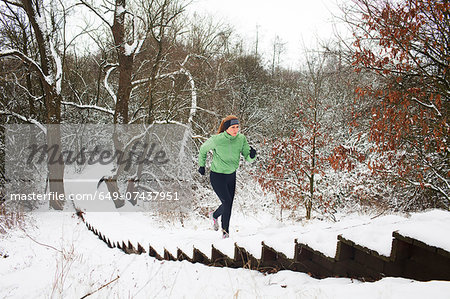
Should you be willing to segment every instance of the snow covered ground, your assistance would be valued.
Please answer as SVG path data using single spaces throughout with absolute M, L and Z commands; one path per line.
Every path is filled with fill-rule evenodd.
M 0 237 L 0 252 L 7 258 L 0 258 L 0 298 L 80 298 L 90 293 L 92 298 L 204 298 L 212 297 L 227 298 L 371 298 L 449 298 L 450 282 L 439 281 L 421 282 L 399 278 L 386 278 L 373 283 L 368 283 L 342 278 L 315 279 L 303 273 L 284 271 L 268 275 L 245 269 L 216 268 L 187 262 L 159 261 L 146 255 L 128 255 L 117 249 L 112 249 L 86 228 L 79 218 L 69 212 L 34 212 L 26 216 L 28 225 L 22 229 L 17 228 Z M 431 211 L 409 217 L 390 216 L 375 218 L 375 226 L 369 226 L 369 216 L 353 215 L 342 217 L 337 223 L 315 220 L 305 223 L 285 225 L 270 218 L 256 220 L 238 213 L 232 217 L 232 239 L 222 241 L 218 232 L 212 231 L 208 219 L 200 219 L 195 223 L 185 223 L 186 228 L 173 224 L 159 225 L 144 213 L 99 213 L 90 217 L 100 225 L 108 219 L 127 220 L 136 225 L 135 236 L 144 231 L 162 244 L 175 244 L 175 239 L 188 246 L 188 241 L 197 238 L 198 246 L 208 247 L 212 241 L 225 249 L 228 242 L 244 242 L 247 235 L 247 245 L 262 238 L 278 237 L 282 239 L 296 234 L 310 240 L 312 246 L 327 249 L 329 238 L 344 228 L 358 228 L 371 230 L 378 225 L 382 230 L 390 231 L 389 225 L 409 222 L 409 227 L 420 226 L 434 218 L 443 228 L 448 227 L 449 212 Z M 128 228 L 124 227 L 115 235 L 128 234 Z M 444 247 L 447 241 L 435 240 Z M 350 229 L 356 238 L 360 235 Z M 274 246 L 281 243 L 272 241 Z M 146 218 L 147 222 L 139 223 Z
M 156 218 L 142 212 L 90 213 L 85 214 L 86 222 L 115 243 L 130 242 L 137 248 L 138 243 L 146 249 L 149 243 L 162 257 L 165 248 L 176 257 L 178 247 L 186 254 L 192 254 L 194 246 L 210 257 L 212 245 L 233 259 L 234 253 L 234 243 L 245 248 L 258 260 L 261 256 L 261 242 L 283 253 L 289 258 L 294 259 L 294 242 L 296 238 L 299 243 L 306 244 L 330 257 L 335 257 L 338 234 L 389 258 L 391 252 L 392 238 L 392 232 L 397 231 L 404 235 L 421 240 L 432 246 L 439 247 L 450 252 L 450 237 L 444 238 L 439 236 L 447 236 L 447 230 L 450 225 L 450 212 L 434 210 L 405 217 L 397 215 L 380 216 L 372 219 L 369 215 L 352 215 L 344 216 L 339 222 L 332 222 L 314 219 L 308 222 L 285 224 L 278 222 L 269 215 L 265 215 L 265 218 L 235 213 L 230 231 L 231 238 L 223 240 L 220 233 L 211 230 L 208 221 L 204 219 L 188 219 L 182 223 L 165 225 Z
M 160 261 L 147 255 L 128 255 L 116 248 L 112 249 L 91 232 L 73 211 L 49 212 L 45 206 L 43 210 L 26 214 L 23 228 L 17 227 L 0 236 L 0 298 L 80 298 L 87 295 L 91 298 L 349 298 L 450 298 L 450 281 L 421 282 L 399 278 L 388 278 L 372 283 L 343 278 L 315 279 L 302 272 L 282 271 L 275 274 L 264 274 L 254 270 L 211 267 L 187 262 Z M 429 244 L 450 251 L 450 236 L 446 233 L 450 225 L 450 212 L 436 210 L 410 215 L 388 215 L 376 217 L 354 213 L 349 215 L 336 215 L 337 222 L 315 219 L 309 221 L 275 217 L 276 210 L 268 197 L 255 194 L 256 186 L 243 184 L 239 186 L 234 204 L 230 229 L 231 239 L 222 240 L 220 233 L 212 230 L 210 221 L 198 211 L 194 211 L 181 222 L 173 216 L 164 217 L 144 211 L 124 212 L 132 208 L 127 205 L 118 212 L 88 212 L 85 216 L 87 221 L 113 241 L 127 241 L 138 242 L 147 249 L 149 243 L 161 254 L 164 247 L 175 254 L 177 246 L 190 255 L 194 246 L 209 255 L 212 244 L 223 253 L 233 257 L 234 242 L 245 248 L 258 259 L 261 254 L 261 241 L 292 258 L 294 254 L 294 238 L 334 258 L 338 234 L 387 256 L 391 251 L 392 232 L 396 230 L 405 235 L 425 241 Z M 84 178 L 82 187 L 65 182 L 66 192 L 95 192 L 99 175 L 94 173 L 91 181 Z M 210 189 L 198 195 L 206 197 L 206 207 L 211 208 L 219 203 Z

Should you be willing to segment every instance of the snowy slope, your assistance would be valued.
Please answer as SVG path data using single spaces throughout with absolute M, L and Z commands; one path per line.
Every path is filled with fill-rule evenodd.
M 105 235 L 113 242 L 130 241 L 136 248 L 138 243 L 146 249 L 149 243 L 161 256 L 165 247 L 175 257 L 179 246 L 186 254 L 192 253 L 193 246 L 210 256 L 212 245 L 231 258 L 234 254 L 234 243 L 245 248 L 258 260 L 261 256 L 261 245 L 263 241 L 267 245 L 283 253 L 289 258 L 294 258 L 294 243 L 295 239 L 330 257 L 335 257 L 338 234 L 360 245 L 376 251 L 381 255 L 390 256 L 392 241 L 392 232 L 397 231 L 403 234 L 423 241 L 432 246 L 438 247 L 450 252 L 450 237 L 444 230 L 450 226 L 450 212 L 435 210 L 427 212 L 414 214 L 409 217 L 390 215 L 379 217 L 372 219 L 368 216 L 351 215 L 335 223 L 325 221 L 313 220 L 306 224 L 280 226 L 274 225 L 262 225 L 246 221 L 242 215 L 234 215 L 232 228 L 230 232 L 231 238 L 227 240 L 220 239 L 220 234 L 211 230 L 211 225 L 207 219 L 197 219 L 196 229 L 183 227 L 171 228 L 163 227 L 153 218 L 142 212 L 112 213 L 89 213 L 85 215 L 86 222 Z
M 404 298 L 424 298 L 430 296 L 434 298 L 447 298 L 450 291 L 450 282 L 421 282 L 390 277 L 374 283 L 364 283 L 350 279 L 332 278 L 321 280 L 313 279 L 306 274 L 289 271 L 282 271 L 268 276 L 252 270 L 208 267 L 203 265 L 184 262 L 159 261 L 146 255 L 128 255 L 117 249 L 110 249 L 91 232 L 87 230 L 84 224 L 72 213 L 61 213 L 39 212 L 28 215 L 29 226 L 24 231 L 16 229 L 1 237 L 0 242 L 1 251 L 8 254 L 8 258 L 0 258 L 0 298 L 79 298 L 94 291 L 92 298 L 205 298 L 210 297 L 229 298 L 233 296 L 244 298 L 266 297 L 275 298 Z M 197 232 L 198 239 L 218 238 L 216 231 L 205 234 L 206 230 L 199 228 Z M 188 231 L 173 227 L 165 236 L 169 240 Z M 317 223 L 304 226 L 313 232 Z M 193 239 L 195 232 L 193 228 L 190 233 Z M 123 217 L 133 218 L 130 213 Z M 354 223 L 357 219 L 352 218 L 349 222 Z M 164 236 L 155 234 L 155 238 Z M 364 216 L 360 221 L 365 222 Z M 106 284 L 108 285 L 94 292 Z
M 73 212 L 49 212 L 44 209 L 26 215 L 27 226 L 22 229 L 16 228 L 0 236 L 0 298 L 78 298 L 93 293 L 89 298 L 228 298 L 232 297 L 249 298 L 417 298 L 447 298 L 450 293 L 450 282 L 437 281 L 421 282 L 396 278 L 386 278 L 374 283 L 366 283 L 342 278 L 314 279 L 304 273 L 284 271 L 269 275 L 245 269 L 216 268 L 187 262 L 159 261 L 147 255 L 127 255 L 117 248 L 111 249 L 88 229 Z M 263 210 L 255 199 L 257 210 L 248 210 L 247 200 L 238 191 L 231 220 L 230 239 L 222 240 L 220 233 L 212 230 L 210 222 L 206 217 L 193 213 L 182 222 L 143 211 L 135 211 L 128 205 L 115 212 L 90 212 L 85 214 L 85 220 L 113 241 L 128 241 L 145 246 L 150 243 L 160 254 L 164 247 L 175 255 L 178 247 L 191 256 L 193 246 L 210 255 L 212 245 L 230 257 L 234 256 L 234 242 L 245 248 L 258 259 L 261 254 L 261 241 L 292 258 L 294 254 L 294 239 L 330 256 L 335 256 L 337 236 L 341 234 L 345 237 L 385 255 L 389 255 L 393 231 L 398 230 L 403 234 L 420 239 L 430 244 L 450 251 L 449 235 L 445 233 L 450 224 L 450 212 L 431 211 L 410 216 L 392 215 L 373 218 L 368 215 L 337 215 L 337 222 L 314 219 L 309 221 L 281 221 L 273 216 L 273 211 Z M 81 185 L 76 174 L 67 173 L 66 192 L 75 194 L 81 190 L 86 193 L 95 193 L 99 174 L 109 170 L 89 169 L 92 173 L 88 176 L 84 176 Z

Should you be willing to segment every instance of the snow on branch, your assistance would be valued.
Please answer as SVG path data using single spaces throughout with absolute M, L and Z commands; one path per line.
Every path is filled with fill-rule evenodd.
M 188 123 L 192 123 L 193 118 L 198 110 L 197 103 L 197 91 L 194 78 L 187 68 L 185 68 L 185 65 L 191 57 L 202 59 L 206 59 L 206 57 L 200 55 L 192 54 L 188 54 L 180 65 L 180 69 L 169 73 L 162 74 L 158 74 L 154 79 L 163 79 L 169 77 L 173 77 L 173 76 L 182 74 L 188 77 L 188 81 L 191 87 L 191 104 L 189 116 Z M 149 82 L 151 78 L 147 78 L 138 80 L 132 82 L 132 87 L 134 88 L 138 86 Z
M 138 54 L 144 42 L 144 40 L 143 39 L 139 40 L 136 39 L 131 45 L 125 43 L 124 48 L 124 55 L 129 56 Z
M 186 75 L 191 86 L 191 106 L 188 121 L 188 123 L 191 123 L 196 113 L 197 109 L 197 93 L 196 89 L 195 82 L 191 74 L 188 70 L 183 67 L 181 70 L 182 73 Z
M 125 7 L 123 5 L 120 5 L 116 6 L 116 8 L 115 15 L 118 16 L 119 16 L 125 13 L 126 11 Z
M 200 110 L 212 115 L 218 117 L 222 117 L 221 115 L 211 110 L 206 109 L 198 106 L 196 106 L 196 110 Z M 187 109 L 187 107 L 185 108 L 180 108 L 183 109 Z
M 427 108 L 431 109 L 435 111 L 439 117 L 442 117 L 442 114 L 441 113 L 434 104 L 427 104 L 423 102 L 416 98 L 413 98 L 414 101 L 423 106 Z
M 25 63 L 30 65 L 31 66 L 37 71 L 39 75 L 48 85 L 52 85 L 53 80 L 49 77 L 45 75 L 42 69 L 38 63 L 37 63 L 32 59 L 27 56 L 23 53 L 17 50 L 6 50 L 0 52 L 0 58 L 4 57 L 13 56 L 20 59 L 21 60 Z
M 9 112 L 1 110 L 0 111 L 0 115 L 10 115 L 25 122 L 33 124 L 40 128 L 43 133 L 46 134 L 47 130 L 46 130 L 45 126 L 38 121 L 34 119 L 24 116 L 14 112 Z
M 18 1 L 10 0 L 4 0 L 5 4 L 6 3 L 14 6 L 21 7 L 22 9 L 23 5 L 21 2 L 22 1 L 16 0 Z
M 27 94 L 29 98 L 33 99 L 35 101 L 41 101 L 44 97 L 44 95 L 38 96 L 33 95 L 28 88 L 22 85 L 17 77 L 17 75 L 13 73 L 15 80 L 14 84 L 20 88 Z
M 163 74 L 161 74 L 156 76 L 155 79 L 162 79 L 175 76 L 176 75 L 180 74 L 183 72 L 180 70 L 172 72 Z M 150 80 L 150 78 L 147 78 L 138 80 L 132 82 L 132 87 L 134 88 L 138 86 L 149 82 Z
M 56 74 L 54 80 L 55 78 L 56 90 L 57 94 L 61 94 L 61 89 L 63 74 L 62 64 L 61 59 L 57 52 L 56 51 L 52 42 L 50 40 L 50 48 L 52 57 L 56 65 Z
M 112 71 L 116 69 L 117 65 L 110 65 L 106 67 L 107 69 L 106 74 L 104 80 L 104 84 L 105 88 L 109 94 L 112 98 L 115 104 L 117 103 L 117 97 L 110 85 L 109 86 L 108 79 L 109 77 L 112 72 Z
M 190 58 L 193 57 L 206 60 L 206 57 L 199 55 L 194 54 L 190 54 L 185 57 L 184 61 L 180 64 L 181 66 L 180 70 L 175 71 L 168 73 L 163 74 L 159 74 L 154 78 L 157 79 L 162 79 L 175 76 L 175 75 L 184 74 L 186 75 L 184 69 L 183 71 L 185 65 Z M 150 78 L 145 78 L 143 79 L 137 80 L 132 82 L 132 87 L 134 88 L 140 85 L 148 83 L 150 80 Z
M 188 123 L 192 123 L 193 117 L 195 116 L 197 109 L 197 92 L 194 79 L 190 72 L 185 68 L 185 65 L 190 58 L 192 57 L 206 60 L 206 57 L 200 55 L 194 54 L 188 54 L 185 58 L 183 62 L 181 63 L 181 67 L 180 72 L 188 77 L 188 80 L 191 86 L 191 107 L 188 120 Z
M 135 15 L 131 13 L 128 13 L 132 15 L 133 19 L 133 29 L 132 27 L 133 33 L 133 42 L 131 45 L 127 43 L 125 43 L 124 48 L 124 55 L 128 56 L 133 55 L 138 55 L 140 51 L 143 44 L 145 40 L 145 36 L 142 40 L 138 38 L 137 30 L 138 26 L 137 23 L 137 19 Z M 124 11 L 126 9 L 122 7 Z
M 33 28 L 37 36 L 41 36 L 42 40 L 38 45 L 44 50 L 46 58 L 47 59 L 53 58 L 54 63 L 56 64 L 56 68 L 58 68 L 58 59 L 59 61 L 59 66 L 61 69 L 61 78 L 62 76 L 62 71 L 61 62 L 58 55 L 53 47 L 47 24 L 47 19 L 45 15 L 45 9 L 37 5 L 26 10 L 32 24 L 37 24 Z M 48 85 L 59 84 L 56 82 L 57 75 L 53 74 L 54 71 L 49 63 L 46 76 L 48 77 L 47 81 L 51 83 Z M 60 94 L 60 90 L 56 89 L 56 93 Z M 37 37 L 38 41 L 40 39 Z M 43 5 L 43 3 L 40 4 Z
M 154 121 L 155 124 L 175 124 L 183 127 L 187 129 L 191 128 L 190 127 L 190 126 L 184 123 L 177 121 L 169 120 L 166 120 L 162 121 Z
M 65 105 L 72 106 L 76 107 L 80 109 L 90 109 L 95 110 L 113 115 L 114 115 L 114 111 L 113 110 L 98 106 L 94 105 L 89 105 L 79 104 L 72 102 L 68 102 L 62 101 L 61 104 Z
M 450 195 L 444 190 L 441 187 L 433 185 L 432 183 L 424 182 L 419 182 L 413 181 L 407 178 L 405 179 L 403 179 L 412 185 L 418 187 L 423 187 L 428 188 L 437 192 L 443 195 L 447 200 L 448 201 L 450 201 Z
M 55 83 L 55 92 L 59 95 L 61 91 L 62 71 L 62 65 L 61 60 L 54 47 L 51 41 L 51 35 L 48 30 L 47 25 L 47 21 L 42 1 L 34 3 L 31 1 L 22 1 L 22 3 L 10 2 L 8 3 L 10 4 L 19 6 L 24 9 L 32 26 L 35 33 L 41 55 L 41 59 L 46 65 L 40 65 L 35 61 L 20 51 L 11 49 L 12 50 L 0 51 L 0 57 L 14 56 L 20 59 L 24 62 L 32 66 L 38 73 L 42 80 L 49 86 L 53 86 Z M 55 74 L 49 59 L 53 59 L 56 70 L 56 76 Z

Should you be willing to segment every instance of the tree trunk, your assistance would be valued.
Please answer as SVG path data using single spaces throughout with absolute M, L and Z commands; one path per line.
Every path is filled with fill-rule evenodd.
M 119 82 L 117 94 L 117 101 L 114 116 L 114 124 L 128 124 L 128 107 L 132 86 L 132 78 L 134 58 L 134 53 L 126 53 L 125 46 L 127 42 L 125 39 L 125 11 L 118 12 L 117 10 L 122 7 L 125 8 L 126 2 L 125 0 L 117 0 L 115 5 L 116 9 L 113 26 L 111 28 L 114 39 L 114 43 L 117 50 L 118 58 Z
M 127 41 L 125 39 L 125 12 L 126 2 L 125 0 L 115 0 L 115 12 L 113 25 L 111 28 L 118 57 L 119 84 L 117 94 L 117 100 L 114 113 L 114 125 L 124 125 L 129 123 L 128 113 L 129 101 L 132 89 L 132 79 L 134 59 L 134 54 L 126 52 Z M 118 180 L 124 170 L 125 165 L 118 162 L 117 172 L 109 179 L 110 184 L 108 188 L 110 192 L 117 192 L 118 196 L 113 197 L 116 208 L 122 207 L 126 202 L 120 197 L 118 185 Z M 115 126 L 113 136 L 114 146 L 116 151 L 124 152 L 124 143 L 120 136 L 127 135 L 128 134 L 121 134 L 120 131 L 127 128 Z
M 63 180 L 64 176 L 64 163 L 56 163 L 54 164 L 48 163 L 48 173 L 49 191 L 53 193 L 54 195 L 49 203 L 51 208 L 58 210 L 62 210 L 64 205 L 64 201 L 59 200 L 59 195 L 65 193 Z M 47 142 L 49 149 L 56 144 L 56 157 L 60 157 L 61 153 L 61 139 L 60 124 L 51 124 L 47 126 Z
M 28 0 L 22 2 L 35 34 L 38 46 L 41 61 L 40 65 L 42 70 L 43 76 L 52 78 L 48 80 L 41 78 L 45 93 L 46 121 L 48 125 L 47 136 L 47 142 L 49 148 L 56 144 L 56 156 L 61 157 L 61 134 L 59 125 L 61 120 L 61 96 L 57 88 L 57 81 L 61 79 L 55 77 L 55 67 L 52 62 L 52 54 L 50 49 L 51 43 L 49 34 L 46 30 L 45 24 L 37 20 L 44 19 L 44 9 L 42 0 L 36 2 Z M 63 179 L 64 171 L 64 163 L 48 164 L 49 191 L 56 195 L 65 194 Z M 49 206 L 56 210 L 62 210 L 64 202 L 57 200 L 51 200 Z
M 316 138 L 317 110 L 317 106 L 315 103 L 314 112 L 314 121 L 312 147 L 311 169 L 310 180 L 310 195 L 309 199 L 306 203 L 306 207 L 307 213 L 306 218 L 309 220 L 311 217 L 312 203 L 314 196 L 314 178 L 316 162 L 315 157 L 316 159 Z

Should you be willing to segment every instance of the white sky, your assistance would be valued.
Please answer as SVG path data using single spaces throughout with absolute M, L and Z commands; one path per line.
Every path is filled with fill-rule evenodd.
M 277 34 L 285 44 L 285 52 L 282 56 L 282 66 L 296 68 L 300 62 L 304 46 L 310 48 L 314 46 L 317 39 L 326 40 L 330 38 L 333 32 L 332 15 L 340 14 L 335 0 L 194 0 L 190 6 L 191 10 L 203 14 L 210 14 L 219 20 L 232 25 L 238 34 L 245 38 L 248 43 L 247 47 L 254 49 L 256 37 L 256 29 L 258 25 L 259 45 L 259 53 L 263 54 L 266 60 L 271 59 L 273 51 L 273 42 Z

